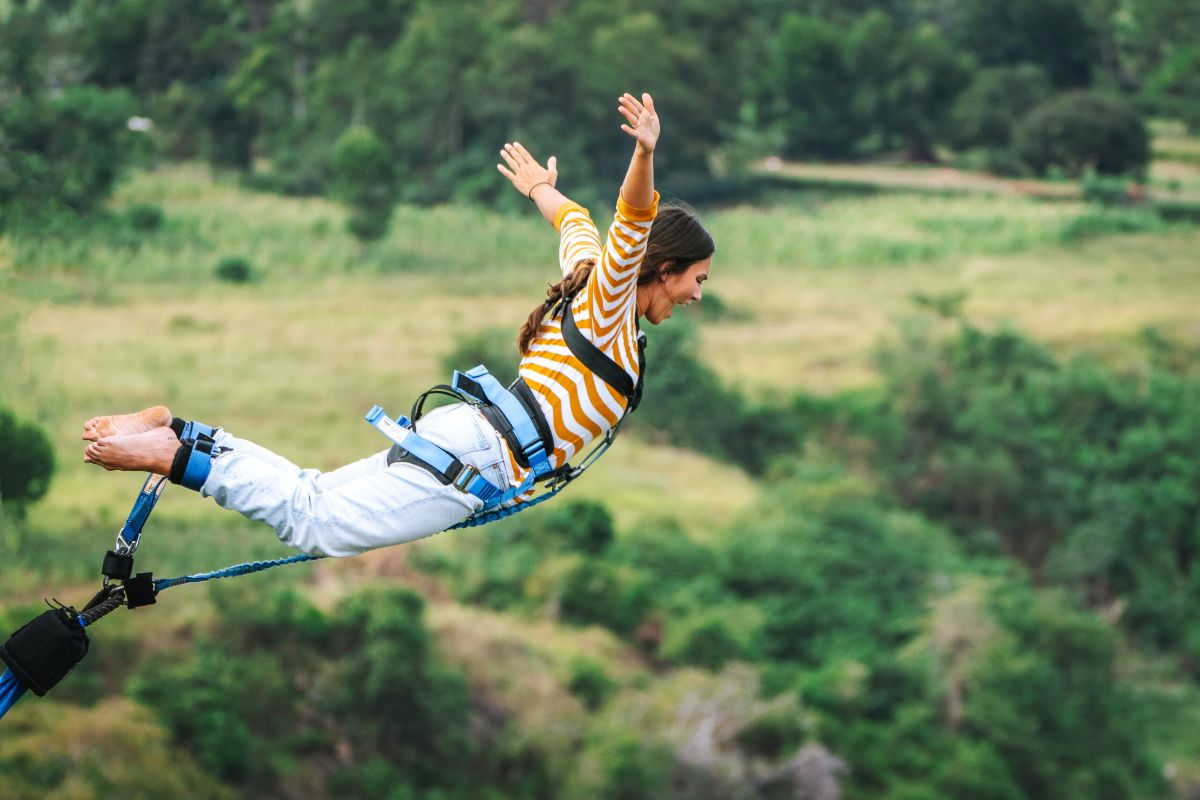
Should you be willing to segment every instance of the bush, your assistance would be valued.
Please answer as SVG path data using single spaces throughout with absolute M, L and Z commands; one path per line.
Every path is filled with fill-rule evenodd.
M 55 466 L 53 450 L 49 438 L 41 428 L 34 423 L 20 421 L 7 409 L 0 408 L 0 502 L 13 508 L 18 515 L 22 514 L 27 504 L 37 501 L 47 492 Z
M 614 539 L 614 521 L 605 504 L 593 501 L 570 501 L 553 507 L 542 518 L 542 527 L 554 546 L 566 551 L 594 555 L 602 554 Z
M 643 577 L 632 570 L 618 568 L 600 559 L 584 558 L 566 575 L 559 601 L 560 616 L 563 621 L 580 625 L 600 625 L 621 635 L 630 635 L 643 620 L 651 605 L 652 588 Z
M 107 198 L 122 170 L 135 152 L 126 123 L 134 108 L 131 95 L 124 90 L 107 91 L 93 86 L 71 86 L 49 101 L 37 95 L 18 96 L 0 112 L 0 128 L 4 135 L 4 156 L 0 156 L 0 172 L 6 185 L 0 187 L 0 201 L 19 203 L 31 216 L 57 208 L 67 208 L 79 214 L 89 213 Z
M 749 659 L 754 653 L 753 639 L 759 621 L 746 619 L 742 609 L 731 606 L 722 608 L 714 608 L 668 624 L 660 655 L 665 660 L 671 663 L 691 665 L 717 672 L 730 661 Z
M 590 711 L 595 711 L 605 704 L 616 688 L 616 684 L 607 675 L 602 665 L 589 659 L 578 657 L 571 662 L 567 689 Z
M 393 157 L 385 143 L 369 127 L 357 126 L 349 129 L 339 138 L 333 149 L 332 166 L 338 192 L 350 206 L 351 212 L 347 225 L 350 231 L 363 242 L 380 238 L 386 233 L 396 197 Z
M 1090 169 L 1101 174 L 1136 174 L 1144 171 L 1150 159 L 1150 140 L 1145 124 L 1130 105 L 1123 100 L 1091 92 L 1070 92 L 1052 98 L 1034 108 L 1019 124 L 1014 133 L 1014 147 L 1020 158 L 1041 176 L 1053 169 L 1059 169 L 1067 176 L 1078 177 Z
M 1036 576 L 1074 586 L 1097 607 L 1123 606 L 1122 625 L 1148 645 L 1200 653 L 1200 602 L 1192 592 L 1165 591 L 1163 587 L 1189 585 L 1200 566 L 1196 540 L 1200 515 L 1192 489 L 1200 479 L 1200 381 L 1155 369 L 1137 381 L 1089 362 L 1058 363 L 1044 347 L 1013 331 L 986 332 L 965 324 L 955 338 L 939 343 L 916 333 L 882 356 L 887 398 L 879 418 L 891 420 L 891 427 L 875 433 L 878 450 L 872 462 L 902 503 L 949 527 L 975 553 L 1003 552 L 1023 563 Z
M 231 283 L 248 283 L 253 277 L 252 268 L 248 260 L 240 256 L 230 256 L 220 259 L 214 270 L 215 276 L 220 280 Z
M 992 149 L 1005 148 L 1011 142 L 1014 124 L 1051 95 L 1053 90 L 1049 80 L 1041 69 L 1031 63 L 1010 67 L 997 67 L 980 70 L 969 87 L 959 97 L 952 108 L 949 140 L 958 148 L 982 147 Z
M 161 226 L 164 216 L 161 207 L 146 203 L 139 203 L 130 207 L 126 212 L 130 226 L 136 231 L 147 233 L 153 232 Z

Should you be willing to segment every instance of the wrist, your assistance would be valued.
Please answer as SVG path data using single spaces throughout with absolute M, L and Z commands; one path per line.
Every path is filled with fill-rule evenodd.
M 635 156 L 646 157 L 652 157 L 654 152 L 654 146 L 647 147 L 640 142 L 640 141 L 635 144 Z
M 549 181 L 540 181 L 533 184 L 526 193 L 529 200 L 535 202 L 534 195 L 535 191 L 540 187 L 547 186 L 553 188 Z

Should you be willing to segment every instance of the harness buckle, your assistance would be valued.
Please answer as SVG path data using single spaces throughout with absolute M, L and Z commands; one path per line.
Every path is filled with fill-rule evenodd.
M 463 464 L 463 468 L 453 480 L 452 485 L 461 492 L 465 493 L 469 493 L 471 484 L 480 474 L 478 470 L 471 466 Z

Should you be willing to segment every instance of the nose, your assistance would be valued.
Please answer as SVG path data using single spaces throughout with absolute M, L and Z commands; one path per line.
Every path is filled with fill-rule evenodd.
M 692 302 L 700 302 L 702 298 L 702 287 L 697 287 L 693 294 L 691 298 Z

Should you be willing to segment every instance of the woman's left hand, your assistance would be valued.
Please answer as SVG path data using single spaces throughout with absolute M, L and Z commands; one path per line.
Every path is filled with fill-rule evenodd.
M 498 164 L 497 168 L 500 173 L 510 180 L 516 189 L 531 199 L 531 190 L 539 184 L 547 184 L 554 188 L 558 177 L 556 156 L 550 156 L 545 167 L 541 166 L 520 142 L 512 142 L 505 145 L 499 153 L 508 166 Z
M 647 93 L 643 93 L 640 102 L 629 93 L 625 93 L 619 100 L 619 110 L 628 123 L 621 126 L 622 130 L 635 139 L 640 150 L 647 153 L 653 153 L 660 133 L 659 119 L 655 111 L 652 97 Z

